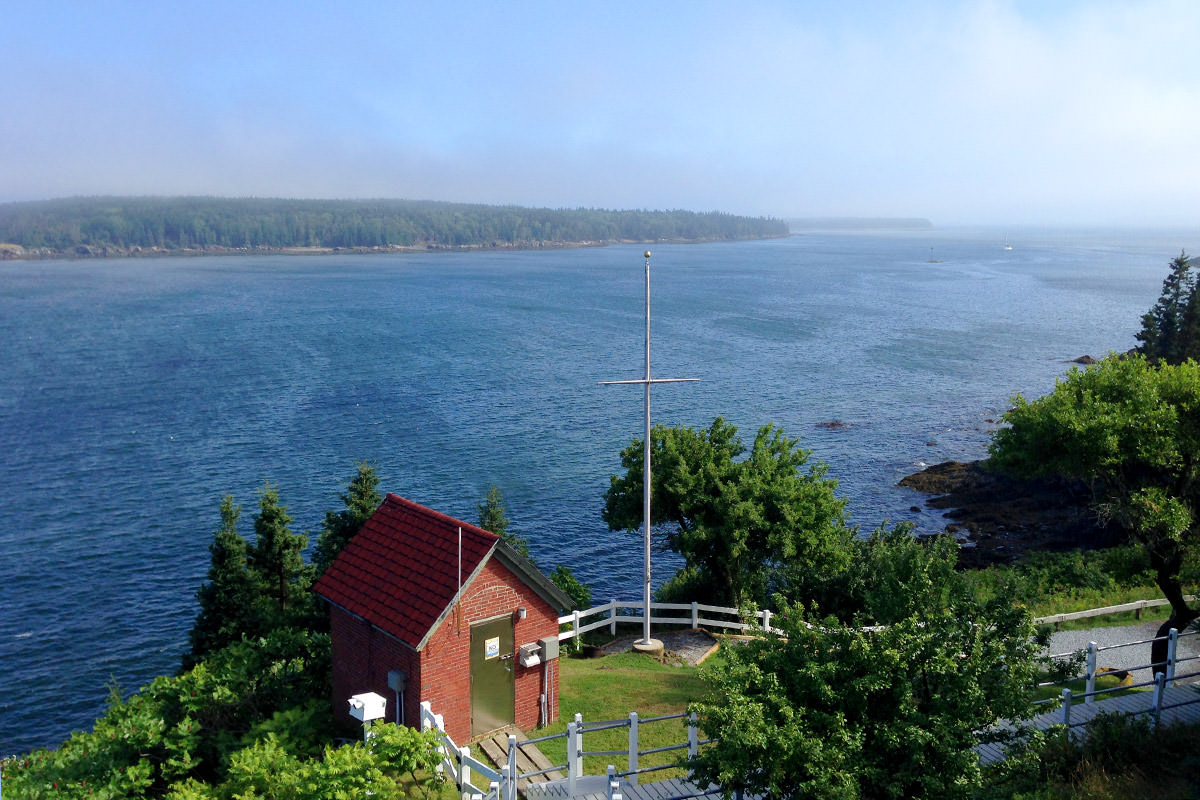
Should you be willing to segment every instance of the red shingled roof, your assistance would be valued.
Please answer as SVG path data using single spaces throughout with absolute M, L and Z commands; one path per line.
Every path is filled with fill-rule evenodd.
M 494 549 L 499 538 L 494 534 L 390 493 L 376 511 L 314 586 L 314 590 L 332 603 L 360 617 L 417 649 L 454 600 L 459 585 L 459 527 L 462 531 L 461 577 L 464 585 Z

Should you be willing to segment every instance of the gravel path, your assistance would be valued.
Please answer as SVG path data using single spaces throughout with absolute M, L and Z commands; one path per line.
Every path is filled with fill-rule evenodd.
M 1148 666 L 1151 661 L 1149 640 L 1155 636 L 1161 621 L 1154 621 L 1131 626 L 1087 629 L 1056 632 L 1052 634 L 1048 651 L 1054 655 L 1087 648 L 1089 641 L 1095 641 L 1099 648 L 1139 641 L 1147 642 L 1143 644 L 1100 650 L 1097 657 L 1097 667 L 1105 666 L 1123 670 L 1132 670 L 1132 676 L 1135 683 L 1151 680 L 1152 676 Z M 1190 635 L 1179 639 L 1177 657 L 1181 659 L 1200 655 L 1200 635 Z M 1190 661 L 1178 666 L 1176 671 L 1180 674 L 1200 671 L 1200 661 Z M 1179 681 L 1183 683 L 1200 682 L 1199 677 Z

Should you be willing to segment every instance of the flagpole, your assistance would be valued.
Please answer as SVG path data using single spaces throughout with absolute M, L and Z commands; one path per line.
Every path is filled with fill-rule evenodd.
M 642 384 L 644 388 L 643 528 L 644 549 L 643 592 L 644 607 L 643 620 L 643 638 L 633 644 L 636 650 L 655 653 L 663 649 L 662 642 L 652 639 L 650 630 L 651 614 L 651 491 L 652 482 L 651 429 L 651 385 L 659 383 L 696 382 L 695 378 L 678 378 L 654 379 L 651 372 L 650 305 L 650 261 L 651 253 L 648 249 L 644 254 L 645 262 L 645 363 L 644 378 L 636 380 L 604 381 L 600 385 L 631 384 Z

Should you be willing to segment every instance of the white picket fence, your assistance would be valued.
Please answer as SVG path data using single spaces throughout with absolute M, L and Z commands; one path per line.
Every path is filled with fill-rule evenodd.
M 684 628 L 719 628 L 742 632 L 752 628 L 770 632 L 779 632 L 771 627 L 772 611 L 762 610 L 747 615 L 735 608 L 706 605 L 698 602 L 684 603 L 668 603 L 650 602 L 651 624 L 677 626 Z M 558 619 L 559 626 L 570 626 L 558 634 L 560 642 L 579 638 L 585 633 L 607 627 L 611 636 L 616 636 L 618 625 L 643 625 L 644 602 L 614 601 L 582 611 L 575 611 Z M 601 618 L 586 622 L 596 616 Z
M 1126 612 L 1134 612 L 1136 618 L 1140 620 L 1142 613 L 1145 609 L 1169 605 L 1170 601 L 1163 598 L 1158 599 L 1134 601 L 1122 604 L 1073 612 L 1062 613 L 1035 618 L 1034 623 L 1039 624 L 1054 624 L 1056 629 L 1060 629 L 1063 622 Z M 1198 598 L 1190 595 L 1183 598 L 1188 602 L 1193 602 Z

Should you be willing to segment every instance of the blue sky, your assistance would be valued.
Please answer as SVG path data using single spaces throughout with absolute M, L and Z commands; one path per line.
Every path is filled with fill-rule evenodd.
M 780 216 L 925 216 L 940 224 L 1196 224 L 1200 214 L 1200 3 L 1190 2 L 697 2 L 338 2 L 137 2 L 0 0 L 6 34 L 0 64 L 0 202 L 84 194 L 193 194 L 307 197 L 393 197 L 561 207 L 682 208 Z

